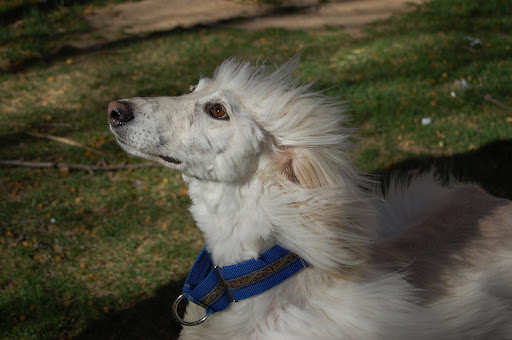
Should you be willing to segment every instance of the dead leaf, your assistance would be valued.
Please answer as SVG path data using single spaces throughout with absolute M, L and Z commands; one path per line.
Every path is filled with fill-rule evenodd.
M 94 10 L 94 6 L 91 4 L 92 5 L 88 5 L 85 9 L 84 8 L 83 15 L 87 16 L 92 15 Z
M 60 167 L 58 168 L 60 173 L 65 176 L 69 176 L 69 167 Z

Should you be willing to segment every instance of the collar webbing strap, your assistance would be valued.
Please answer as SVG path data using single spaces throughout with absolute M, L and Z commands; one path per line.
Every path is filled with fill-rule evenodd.
M 224 310 L 233 302 L 254 296 L 274 287 L 309 265 L 297 255 L 277 245 L 263 254 L 257 259 L 248 260 L 238 264 L 222 267 L 214 266 L 210 255 L 205 246 L 199 255 L 188 276 L 185 283 L 182 296 L 192 302 L 205 308 L 208 315 Z

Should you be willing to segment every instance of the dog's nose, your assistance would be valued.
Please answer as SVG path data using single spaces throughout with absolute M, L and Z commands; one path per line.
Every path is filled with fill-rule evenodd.
M 109 102 L 108 109 L 108 120 L 112 127 L 116 127 L 121 125 L 124 123 L 131 121 L 134 117 L 133 111 L 131 107 L 128 103 L 125 103 L 117 101 Z

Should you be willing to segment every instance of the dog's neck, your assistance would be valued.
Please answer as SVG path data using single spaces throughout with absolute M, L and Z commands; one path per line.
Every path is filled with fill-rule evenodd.
M 243 185 L 238 184 L 234 185 L 223 183 L 205 181 L 189 178 L 189 194 L 193 202 L 190 210 L 198 226 L 203 233 L 214 263 L 221 266 L 235 264 L 253 258 L 257 258 L 259 254 L 271 248 L 276 243 L 271 234 L 271 226 L 260 204 L 265 192 L 263 183 L 256 179 Z
M 272 184 L 255 177 L 251 181 L 242 185 L 203 181 L 189 177 L 189 194 L 193 202 L 190 210 L 204 236 L 215 265 L 224 266 L 238 263 L 257 257 L 265 251 L 278 244 L 300 256 L 316 268 L 347 278 L 360 273 L 369 258 L 368 248 L 375 238 L 375 224 L 369 200 L 345 187 L 325 187 L 317 190 L 304 189 L 296 185 Z M 318 198 L 318 190 L 322 191 L 322 199 Z

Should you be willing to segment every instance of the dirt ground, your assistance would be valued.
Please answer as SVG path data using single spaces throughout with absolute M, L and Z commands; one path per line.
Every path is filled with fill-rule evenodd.
M 97 44 L 132 36 L 138 36 L 161 31 L 168 31 L 179 27 L 186 28 L 198 26 L 226 26 L 249 30 L 257 30 L 272 27 L 305 30 L 319 30 L 330 27 L 341 29 L 351 34 L 357 35 L 365 24 L 391 16 L 393 13 L 413 9 L 411 5 L 420 3 L 425 0 L 333 0 L 329 1 L 313 0 L 283 0 L 276 6 L 262 4 L 255 0 L 143 0 L 112 5 L 102 8 L 93 9 L 86 17 L 96 31 L 87 38 L 73 44 L 77 47 Z

